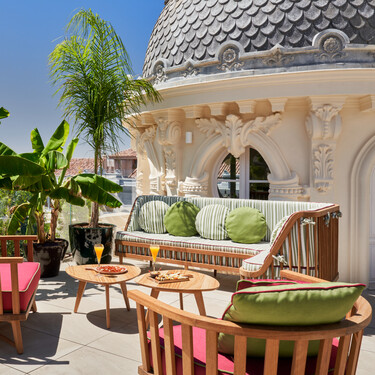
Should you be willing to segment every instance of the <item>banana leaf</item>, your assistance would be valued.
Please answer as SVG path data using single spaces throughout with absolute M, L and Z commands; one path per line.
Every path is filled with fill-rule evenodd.
M 30 135 L 32 146 L 32 148 L 36 153 L 41 154 L 44 148 L 44 145 L 41 137 L 39 132 L 37 128 L 35 128 L 35 129 L 31 131 L 31 135 Z
M 42 152 L 43 156 L 47 155 L 50 151 L 61 151 L 63 146 L 65 143 L 68 137 L 69 133 L 69 124 L 64 120 L 63 120 L 54 133 L 50 139 Z
M 33 162 L 19 156 L 9 155 L 0 155 L 0 170 L 2 175 L 15 176 L 19 175 L 30 176 L 36 176 L 45 173 L 45 169 L 39 165 Z
M 0 143 L 0 155 L 18 155 L 17 153 L 1 142 Z
M 25 203 L 16 207 L 16 208 L 12 215 L 8 225 L 7 232 L 10 235 L 15 235 L 20 226 L 26 219 L 30 212 L 31 207 L 30 203 Z
M 68 161 L 64 155 L 60 152 L 56 151 L 50 151 L 46 156 L 46 158 L 47 162 L 45 166 L 48 170 L 53 171 L 57 170 L 62 169 L 68 166 Z
M 88 173 L 84 174 L 80 174 L 74 177 L 74 180 L 78 182 L 79 184 L 92 183 L 104 190 L 111 193 L 122 192 L 122 187 L 116 183 L 109 180 L 101 176 L 93 174 L 89 174 Z
M 65 188 L 63 187 L 59 187 L 51 192 L 49 196 L 53 199 L 63 199 L 67 201 L 69 203 L 83 207 L 85 204 L 85 202 L 82 198 L 72 194 L 70 189 Z
M 1 119 L 5 118 L 9 116 L 9 111 L 7 111 L 4 107 L 0 107 L 0 119 Z

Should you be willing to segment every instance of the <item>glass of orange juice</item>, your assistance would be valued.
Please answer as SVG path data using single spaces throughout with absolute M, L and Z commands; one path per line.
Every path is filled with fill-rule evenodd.
M 99 270 L 100 266 L 100 263 L 102 255 L 104 249 L 104 245 L 102 244 L 96 244 L 95 243 L 94 248 L 98 262 L 97 270 Z
M 153 270 L 155 273 L 155 269 L 156 259 L 160 248 L 159 245 L 151 244 L 150 246 L 150 250 L 153 260 Z

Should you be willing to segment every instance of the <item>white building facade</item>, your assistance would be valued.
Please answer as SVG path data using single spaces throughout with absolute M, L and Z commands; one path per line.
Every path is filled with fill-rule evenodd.
M 339 257 L 340 280 L 363 281 L 375 288 L 375 0 L 340 1 L 310 0 L 294 2 L 287 0 L 168 0 L 151 36 L 144 67 L 144 76 L 150 79 L 163 97 L 162 102 L 144 109 L 134 132 L 134 143 L 138 156 L 137 194 L 222 196 L 226 186 L 222 174 L 223 160 L 236 159 L 236 172 L 226 177 L 228 188 L 235 186 L 231 194 L 246 198 L 266 187 L 268 199 L 332 202 L 340 205 L 343 216 L 340 220 Z M 257 175 L 258 166 L 263 164 L 263 172 Z

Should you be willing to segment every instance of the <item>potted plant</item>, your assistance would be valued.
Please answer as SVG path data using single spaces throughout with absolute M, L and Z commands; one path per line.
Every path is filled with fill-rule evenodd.
M 72 116 L 75 120 L 78 137 L 84 137 L 85 141 L 92 147 L 94 154 L 94 173 L 101 173 L 103 169 L 103 158 L 108 151 L 118 152 L 121 135 L 129 135 L 128 131 L 124 126 L 124 121 L 133 126 L 132 118 L 140 112 L 140 108 L 148 101 L 160 101 L 160 95 L 146 79 L 133 79 L 130 60 L 122 41 L 110 23 L 102 19 L 91 11 L 82 9 L 75 14 L 67 25 L 65 39 L 55 47 L 49 57 L 50 70 L 53 83 L 59 87 L 56 93 L 62 91 L 59 104 L 64 106 L 66 116 Z M 92 206 L 90 223 L 77 224 L 70 228 L 71 245 L 75 246 L 77 251 L 91 238 L 97 236 L 100 229 L 103 225 L 98 223 L 99 217 L 99 209 L 98 204 L 94 202 Z M 82 252 L 87 253 L 84 247 Z
M 61 204 L 63 200 L 74 205 L 85 206 L 85 199 L 112 207 L 120 207 L 122 203 L 109 193 L 123 191 L 120 186 L 100 176 L 93 174 L 79 174 L 73 177 L 65 178 L 74 150 L 78 142 L 76 137 L 67 146 L 65 156 L 62 151 L 69 134 L 69 124 L 64 120 L 58 127 L 47 144 L 45 146 L 37 128 L 31 132 L 31 140 L 33 152 L 29 153 L 18 154 L 0 141 L 0 188 L 12 190 L 21 190 L 31 192 L 31 197 L 28 202 L 15 206 L 8 227 L 8 234 L 15 234 L 23 222 L 28 218 L 27 233 L 37 232 L 38 242 L 34 244 L 34 258 L 41 263 L 42 277 L 49 277 L 57 275 L 60 267 L 60 260 L 64 255 L 69 242 L 64 239 L 56 239 L 57 218 L 61 210 Z M 48 199 L 50 203 L 50 222 L 48 234 L 46 231 L 45 220 L 45 213 Z M 57 176 L 58 170 L 62 173 Z

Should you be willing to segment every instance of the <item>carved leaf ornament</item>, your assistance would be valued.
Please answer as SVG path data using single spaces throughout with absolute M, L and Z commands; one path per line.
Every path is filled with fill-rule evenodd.
M 208 137 L 220 136 L 221 140 L 221 144 L 236 158 L 245 152 L 245 148 L 250 145 L 249 135 L 254 132 L 262 132 L 267 135 L 269 135 L 270 131 L 281 122 L 281 115 L 277 113 L 273 115 L 265 117 L 258 117 L 251 121 L 245 122 L 238 116 L 234 115 L 228 115 L 224 122 L 214 118 L 208 119 L 197 119 L 197 126 L 203 134 L 204 133 Z

